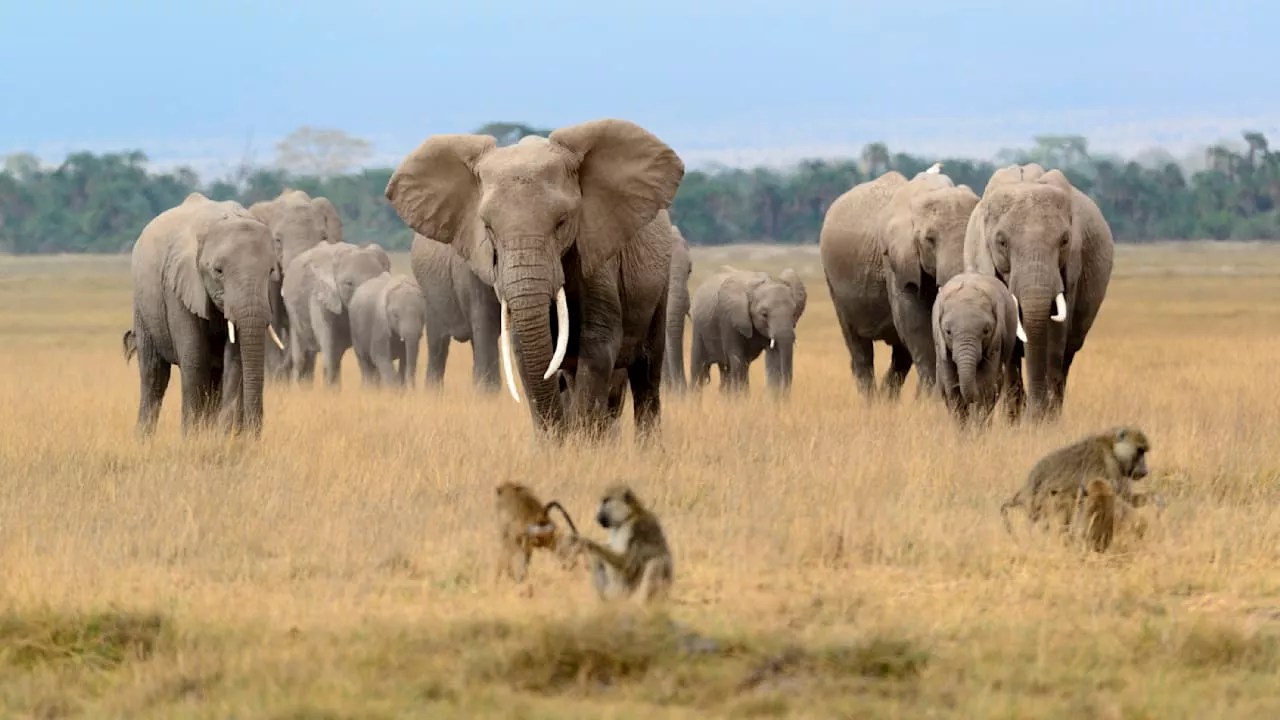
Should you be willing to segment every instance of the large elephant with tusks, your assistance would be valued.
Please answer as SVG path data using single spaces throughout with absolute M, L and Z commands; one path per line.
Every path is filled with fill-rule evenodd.
M 1064 398 L 1067 375 L 1076 354 L 1080 351 L 1105 297 L 1113 265 L 1114 241 L 1108 224 L 1096 204 L 1076 187 L 1058 170 L 1045 171 L 1040 165 L 1029 164 L 1005 167 L 994 173 L 969 221 L 964 242 L 965 271 L 997 276 L 1010 289 L 1018 304 L 1026 337 L 1025 348 L 1028 411 L 1032 419 L 1053 419 L 1059 415 Z
M 518 397 L 511 370 L 518 371 L 535 425 L 558 436 L 569 427 L 557 373 L 562 368 L 574 374 L 573 417 L 581 418 L 586 430 L 606 430 L 611 423 L 606 407 L 614 369 L 626 369 L 639 436 L 646 436 L 660 421 L 660 390 L 665 344 L 666 307 L 672 246 L 667 213 L 684 173 L 684 163 L 670 147 L 642 127 L 624 120 L 604 119 L 561 128 L 546 137 L 529 136 L 502 148 L 488 135 L 438 135 L 429 138 L 405 158 L 387 184 L 386 195 L 402 219 L 418 233 L 449 245 L 475 268 L 478 277 L 491 277 L 500 303 L 500 344 L 510 392 Z

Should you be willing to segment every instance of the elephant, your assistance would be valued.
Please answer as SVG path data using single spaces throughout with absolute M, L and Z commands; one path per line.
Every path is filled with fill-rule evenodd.
M 896 400 L 909 370 L 915 366 L 919 381 L 917 396 L 933 393 L 936 366 L 930 317 L 938 289 L 964 268 L 963 252 L 966 223 L 980 199 L 967 185 L 956 185 L 936 165 L 909 180 L 896 170 L 854 187 L 836 199 L 826 213 L 820 233 L 820 256 L 840 328 L 851 358 L 851 367 L 859 392 L 865 397 L 876 397 L 873 342 L 884 342 L 892 348 L 891 361 L 879 394 Z
M 688 283 L 692 268 L 689 245 L 674 223 L 671 227 L 672 247 L 666 313 L 666 340 L 663 382 L 665 388 L 680 393 L 686 391 L 686 380 L 683 355 L 685 320 L 690 312 L 690 297 Z
M 712 364 L 720 368 L 721 389 L 727 391 L 747 389 L 749 364 L 765 351 L 768 386 L 785 394 L 792 384 L 795 327 L 805 309 L 807 294 L 803 283 L 793 269 L 787 268 L 774 277 L 764 272 L 743 271 L 724 265 L 722 271 L 712 276 L 699 286 L 692 299 L 691 383 L 696 390 L 708 381 Z
M 361 284 L 391 269 L 389 255 L 379 246 L 372 243 L 361 246 L 344 243 L 322 243 L 300 253 L 291 262 L 282 285 L 282 293 L 293 331 L 288 343 L 294 380 L 310 382 L 314 373 L 315 353 L 320 352 L 324 357 L 324 377 L 327 386 L 336 387 L 340 384 L 340 365 L 342 356 L 352 343 L 350 320 L 348 309 L 352 296 Z
M 499 390 L 498 343 L 500 327 L 498 299 L 491 285 L 493 279 L 484 280 L 474 272 L 463 257 L 446 245 L 416 233 L 411 248 L 412 272 L 424 296 L 428 311 L 426 323 L 427 360 L 426 383 L 433 386 L 442 385 L 451 341 L 471 342 L 473 358 L 473 385 L 484 391 Z
M 272 306 L 272 323 L 287 341 L 291 330 L 281 291 L 281 284 L 285 270 L 297 255 L 319 243 L 339 243 L 343 241 L 342 221 L 334 205 L 324 197 L 312 198 L 303 191 L 285 188 L 274 200 L 257 202 L 249 207 L 249 211 L 267 224 L 272 233 L 275 253 L 280 272 L 269 289 Z M 290 354 L 268 345 L 267 364 L 269 373 L 274 379 L 287 380 L 290 373 Z
M 399 215 L 415 232 L 452 246 L 482 279 L 490 277 L 500 304 L 500 346 L 509 391 L 520 401 L 510 366 L 519 373 L 535 428 L 561 440 L 570 429 L 582 429 L 589 437 L 611 424 L 606 409 L 613 370 L 626 368 L 639 439 L 650 438 L 661 418 L 660 386 L 665 346 L 665 326 L 671 250 L 669 207 L 684 175 L 684 163 L 666 143 L 634 122 L 604 118 L 558 129 L 547 137 L 529 136 L 502 148 L 488 135 L 437 135 L 428 138 L 400 163 L 384 192 Z M 570 428 L 556 375 L 562 367 L 575 376 L 574 427 Z
M 360 285 L 352 295 L 349 309 L 352 346 L 361 370 L 363 384 L 369 386 L 414 387 L 420 341 L 427 322 L 427 305 L 419 287 L 406 276 L 384 272 Z
M 964 242 L 965 270 L 998 277 L 1018 300 L 1024 330 L 1028 409 L 1033 420 L 1053 420 L 1061 413 L 1068 372 L 1093 323 L 1105 297 L 1113 266 L 1114 242 L 1111 229 L 1096 204 L 1057 170 L 1046 171 L 1036 163 L 1003 167 L 993 175 L 969 221 Z
M 136 427 L 143 437 L 153 433 L 174 364 L 179 368 L 182 386 L 182 434 L 211 423 L 218 413 L 227 432 L 249 431 L 255 439 L 260 437 L 263 421 L 264 347 L 269 336 L 279 342 L 278 334 L 272 329 L 268 285 L 278 271 L 269 228 L 235 201 L 216 202 L 195 191 L 180 204 L 161 213 L 144 227 L 132 249 L 133 327 L 123 338 L 126 360 L 136 353 L 140 377 L 140 400 Z
M 998 400 L 1003 396 L 1008 419 L 1013 423 L 1019 419 L 1023 403 L 1020 358 L 1015 354 L 1016 344 L 1026 336 L 1019 320 L 1017 301 L 998 278 L 974 273 L 962 273 L 950 279 L 940 290 L 931 314 L 936 360 L 938 387 L 951 414 L 963 425 L 973 420 L 982 425 L 987 423 Z

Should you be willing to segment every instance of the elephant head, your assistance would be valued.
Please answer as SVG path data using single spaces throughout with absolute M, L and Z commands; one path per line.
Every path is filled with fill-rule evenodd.
M 452 246 L 486 280 L 490 278 L 501 306 L 505 366 L 512 343 L 519 358 L 519 370 L 535 420 L 543 428 L 564 418 L 555 374 L 566 356 L 569 339 L 568 304 L 564 288 L 566 267 L 577 266 L 583 278 L 601 273 L 637 235 L 637 231 L 670 205 L 685 171 L 682 162 L 674 151 L 654 135 L 627 120 L 603 119 L 558 129 L 546 138 L 531 136 L 499 149 L 494 138 L 486 135 L 437 135 L 428 139 L 406 157 L 388 182 L 385 194 L 402 219 L 418 233 Z M 556 337 L 552 337 L 550 309 L 556 307 Z
M 263 412 L 264 344 L 271 333 L 268 283 L 277 267 L 269 230 L 265 224 L 236 203 L 224 201 L 209 220 L 188 225 L 170 261 L 165 264 L 163 280 L 167 292 L 198 317 L 227 323 L 228 342 L 238 349 L 242 374 L 240 388 L 245 423 L 255 435 L 260 434 Z M 212 202 L 199 193 L 192 193 L 183 203 Z
M 370 243 L 363 246 L 341 243 L 313 250 L 303 259 L 309 267 L 309 274 L 312 279 L 310 291 L 317 302 L 327 311 L 334 314 L 343 313 L 356 289 L 366 281 L 390 270 L 390 259 L 386 252 L 378 245 Z
M 306 192 L 287 188 L 276 199 L 254 203 L 249 210 L 269 226 L 271 231 L 277 260 L 281 267 L 287 267 L 294 257 L 318 243 L 343 243 L 342 223 L 337 210 L 329 200 L 323 197 L 311 198 Z
M 803 284 L 793 269 L 787 268 L 774 278 L 765 273 L 735 272 L 727 276 L 720 288 L 717 300 L 719 309 L 737 332 L 747 338 L 760 336 L 769 340 L 767 351 L 768 385 L 775 388 L 789 389 L 793 375 L 793 352 L 795 341 L 795 327 L 804 311 L 808 295 Z
M 1046 396 L 1046 378 L 1049 343 L 1052 335 L 1061 344 L 1082 262 L 1082 236 L 1075 228 L 1074 189 L 1059 170 L 1045 171 L 1037 165 L 1004 168 L 999 176 L 993 178 L 972 217 L 966 241 L 966 265 L 976 272 L 997 277 L 1005 283 L 1019 305 L 1026 336 L 1028 395 L 1034 407 L 1043 406 Z
M 895 292 L 924 295 L 926 299 L 953 276 L 963 271 L 963 253 L 965 232 L 969 218 L 980 198 L 966 185 L 956 186 L 946 174 L 922 172 L 900 188 L 887 207 L 887 215 L 880 240 L 891 282 Z
M 1024 338 L 1024 331 L 1017 316 L 1017 308 L 1008 291 L 998 279 L 978 274 L 963 274 L 944 285 L 934 306 L 934 322 L 935 344 L 955 366 L 961 395 L 965 403 L 982 405 L 995 400 L 986 395 L 994 390 L 993 383 L 979 382 L 979 369 L 996 378 L 1003 368 L 990 366 L 1012 349 L 1013 340 Z
M 379 307 L 384 308 L 389 330 L 405 343 L 405 354 L 403 373 L 409 387 L 414 387 L 421 339 L 426 320 L 427 307 L 425 299 L 417 285 L 405 277 L 398 277 L 386 284 L 379 299 Z

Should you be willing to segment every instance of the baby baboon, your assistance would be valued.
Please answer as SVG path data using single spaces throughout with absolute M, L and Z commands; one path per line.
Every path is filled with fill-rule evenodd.
M 593 584 L 602 600 L 620 597 L 637 597 L 643 602 L 666 599 L 673 580 L 672 558 L 666 539 L 656 515 L 643 506 L 632 490 L 624 484 L 615 484 L 604 492 L 596 517 L 598 523 L 609 531 L 608 547 L 581 536 L 574 536 L 573 541 L 580 551 L 590 554 Z
M 1034 526 L 1048 514 L 1056 515 L 1061 518 L 1064 531 L 1069 529 L 1072 519 L 1087 494 L 1086 482 L 1101 477 L 1108 482 L 1115 496 L 1129 504 L 1141 504 L 1146 498 L 1133 493 L 1132 482 L 1148 475 L 1145 457 L 1151 446 L 1145 433 L 1136 426 L 1122 426 L 1089 436 L 1045 456 L 1033 466 L 1023 487 L 1001 506 L 1000 510 L 1006 530 L 1013 535 L 1007 511 L 1014 507 L 1022 507 L 1028 515 L 1028 525 Z
M 528 487 L 522 484 L 507 482 L 498 486 L 496 490 L 495 508 L 498 520 L 502 555 L 497 570 L 498 577 L 505 571 L 519 583 L 525 578 L 532 551 L 536 548 L 554 551 L 561 555 L 566 565 L 573 559 L 567 555 L 572 546 L 562 541 L 562 534 L 549 517 L 549 511 L 553 508 L 559 510 L 575 537 L 577 530 L 571 517 L 557 501 L 553 500 L 544 505 Z
M 1113 488 L 1107 481 L 1100 478 L 1093 478 L 1086 486 L 1084 500 L 1080 507 L 1084 531 L 1089 547 L 1097 552 L 1103 552 L 1110 546 L 1115 532 L 1117 517 L 1117 502 Z

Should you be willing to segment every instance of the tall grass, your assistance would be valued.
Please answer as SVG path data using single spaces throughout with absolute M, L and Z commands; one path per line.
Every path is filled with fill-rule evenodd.
M 629 402 L 619 440 L 599 446 L 549 447 L 535 441 L 526 406 L 471 390 L 469 346 L 454 346 L 443 392 L 365 390 L 349 353 L 340 390 L 268 386 L 262 442 L 179 434 L 180 389 L 175 372 L 155 439 L 136 442 L 137 368 L 123 362 L 119 337 L 132 318 L 126 257 L 0 259 L 0 608 L 0 708 L 5 716 L 182 717 L 690 717 L 759 715 L 889 717 L 1267 717 L 1280 712 L 1280 449 L 1280 249 L 1238 245 L 1121 248 L 1106 303 L 1072 371 L 1063 419 L 1052 427 L 996 427 L 978 437 L 955 430 L 939 403 L 915 400 L 914 374 L 898 404 L 869 404 L 858 398 L 816 254 L 810 249 L 733 248 L 695 251 L 691 289 L 723 263 L 762 269 L 797 268 L 811 296 L 798 331 L 795 385 L 784 403 L 764 392 L 763 361 L 752 368 L 750 396 L 727 399 L 713 385 L 694 397 L 663 396 L 662 442 L 647 451 L 633 444 Z M 601 487 L 625 479 L 661 516 L 675 555 L 676 587 L 666 615 L 645 618 L 601 612 L 584 571 L 567 573 L 546 557 L 535 557 L 527 587 L 493 583 L 492 488 L 509 479 L 561 500 L 586 527 Z M 1171 501 L 1151 536 L 1102 556 L 1082 554 L 1035 535 L 1017 542 L 1005 535 L 996 510 L 1040 454 L 1075 437 L 1122 421 L 1143 425 L 1153 441 L 1151 484 Z M 878 376 L 888 354 L 877 347 Z

